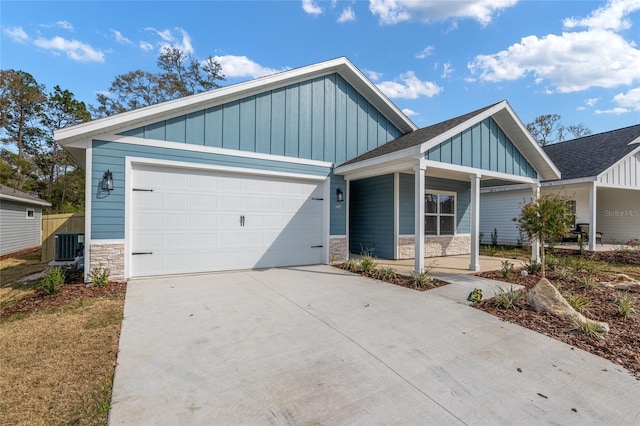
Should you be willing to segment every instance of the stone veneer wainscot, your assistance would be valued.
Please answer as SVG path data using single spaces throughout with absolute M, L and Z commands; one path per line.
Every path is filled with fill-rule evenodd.
M 124 244 L 100 244 L 92 243 L 90 246 L 90 263 L 88 271 L 90 273 L 93 269 L 98 268 L 109 269 L 110 272 L 109 279 L 111 281 L 121 282 L 125 281 L 124 274 L 124 270 L 125 248 Z
M 471 237 L 468 233 L 450 236 L 425 236 L 425 250 L 424 257 L 436 257 L 450 255 L 470 254 L 471 244 Z M 398 259 L 410 259 L 415 257 L 415 251 L 414 236 L 399 236 L 398 247 Z

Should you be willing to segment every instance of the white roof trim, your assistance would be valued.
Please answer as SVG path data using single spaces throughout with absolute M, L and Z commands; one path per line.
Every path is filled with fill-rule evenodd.
M 594 176 L 590 177 L 586 177 L 578 178 L 563 180 L 558 180 L 541 182 L 541 186 L 545 187 L 558 186 L 576 184 L 586 183 L 590 183 L 596 181 L 597 177 Z
M 22 197 L 9 195 L 7 194 L 0 194 L 0 199 L 18 202 L 25 204 L 39 205 L 40 206 L 49 207 L 53 204 L 44 200 L 40 200 L 40 201 Z
M 212 90 L 126 112 L 55 131 L 55 141 L 64 146 L 79 139 L 85 139 L 108 133 L 116 133 L 148 124 L 228 102 L 302 81 L 334 73 L 338 73 L 357 90 L 397 127 L 404 133 L 414 130 L 418 127 L 345 57 L 327 61 Z

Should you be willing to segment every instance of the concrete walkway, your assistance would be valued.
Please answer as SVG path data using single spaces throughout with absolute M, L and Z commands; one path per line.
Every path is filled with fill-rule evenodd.
M 640 384 L 626 370 L 604 359 L 474 309 L 464 301 L 471 286 L 494 284 L 476 277 L 454 276 L 453 284 L 423 293 L 361 277 L 325 265 L 138 280 L 129 282 L 110 415 L 110 425 L 312 424 L 493 425 L 568 424 L 621 425 L 640 424 Z

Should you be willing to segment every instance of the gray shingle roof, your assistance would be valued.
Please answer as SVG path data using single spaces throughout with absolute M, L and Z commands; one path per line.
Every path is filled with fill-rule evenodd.
M 550 145 L 544 146 L 543 150 L 556 165 L 561 172 L 563 180 L 597 176 L 640 146 L 639 144 L 629 144 L 640 137 L 640 124 L 637 125 L 579 138 Z
M 340 165 L 347 165 L 388 154 L 419 145 L 434 138 L 443 133 L 471 119 L 475 116 L 495 106 L 500 102 L 493 104 L 460 116 L 405 134 L 376 148 L 346 162 Z
M 47 204 L 51 205 L 47 201 L 40 198 L 12 188 L 5 185 L 0 185 L 0 199 L 2 194 L 3 195 L 24 199 L 26 203 L 27 202 L 31 201 L 37 204 Z

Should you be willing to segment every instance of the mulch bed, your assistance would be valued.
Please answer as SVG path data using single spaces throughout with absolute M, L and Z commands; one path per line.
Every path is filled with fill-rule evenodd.
M 332 266 L 366 277 L 379 280 L 387 283 L 404 287 L 419 291 L 426 291 L 435 288 L 444 286 L 450 283 L 437 279 L 433 278 L 432 279 L 429 286 L 425 287 L 416 287 L 412 278 L 406 275 L 396 274 L 396 279 L 389 279 L 383 280 L 361 271 L 354 271 L 349 269 L 343 264 L 335 264 Z
M 636 313 L 624 318 L 618 314 L 616 300 L 625 292 L 599 285 L 590 290 L 580 287 L 580 278 L 587 274 L 576 275 L 564 280 L 556 277 L 555 272 L 547 270 L 547 278 L 556 287 L 560 286 L 560 292 L 564 295 L 569 294 L 588 298 L 591 302 L 584 314 L 591 319 L 607 322 L 611 330 L 602 340 L 585 335 L 571 323 L 551 315 L 535 311 L 527 302 L 526 294 L 516 306 L 516 309 L 505 310 L 498 306 L 495 299 L 486 299 L 479 303 L 474 303 L 475 307 L 498 317 L 505 321 L 517 324 L 607 359 L 628 369 L 636 378 L 640 379 L 640 303 L 635 304 Z M 475 275 L 505 282 L 504 288 L 509 289 L 509 283 L 525 285 L 525 293 L 539 282 L 541 276 L 536 273 L 523 278 L 517 269 L 510 277 L 504 278 L 499 271 L 482 272 Z M 596 282 L 612 282 L 616 274 L 604 272 L 593 276 Z M 615 252 L 604 252 L 605 257 L 615 258 Z M 640 294 L 629 293 L 640 299 Z
M 87 287 L 84 283 L 80 283 L 66 284 L 62 285 L 59 293 L 52 295 L 47 295 L 40 291 L 24 296 L 15 303 L 0 312 L 0 318 L 6 318 L 18 314 L 24 314 L 40 310 L 55 308 L 77 300 L 97 298 L 115 298 L 120 297 L 125 294 L 126 288 L 126 283 L 111 282 L 102 287 Z

